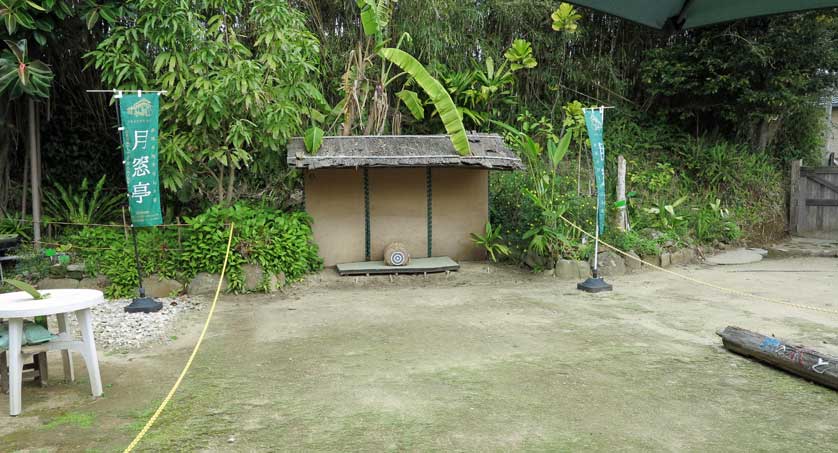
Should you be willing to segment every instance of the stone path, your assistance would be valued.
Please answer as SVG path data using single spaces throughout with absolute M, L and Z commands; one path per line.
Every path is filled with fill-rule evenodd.
M 838 257 L 838 238 L 830 239 L 821 239 L 811 238 L 793 237 L 782 243 L 769 247 L 769 255 L 773 257 Z
M 759 250 L 743 249 L 737 249 L 731 251 L 723 252 L 707 258 L 706 263 L 714 265 L 735 265 L 756 263 L 762 260 L 763 255 Z

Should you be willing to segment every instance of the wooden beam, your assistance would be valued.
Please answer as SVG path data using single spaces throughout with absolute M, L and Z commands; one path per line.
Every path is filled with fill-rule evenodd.
M 717 334 L 721 336 L 725 348 L 735 353 L 761 361 L 785 371 L 833 389 L 838 390 L 838 359 L 801 346 L 795 346 L 773 337 L 768 337 L 761 334 L 737 327 L 729 326 Z
M 806 167 L 801 170 L 801 175 L 807 176 L 813 174 L 838 174 L 838 167 Z
M 806 199 L 806 206 L 838 206 L 838 199 Z
M 838 185 L 832 183 L 826 180 L 821 177 L 814 174 L 809 174 L 805 176 L 805 177 L 820 185 L 825 187 L 835 193 L 838 193 Z

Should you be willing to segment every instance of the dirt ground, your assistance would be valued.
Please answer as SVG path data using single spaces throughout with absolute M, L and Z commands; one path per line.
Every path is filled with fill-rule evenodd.
M 579 293 L 574 284 L 501 266 L 466 264 L 461 272 L 431 277 L 342 279 L 327 271 L 281 295 L 224 297 L 199 356 L 175 399 L 139 447 L 141 451 L 592 451 L 835 451 L 838 447 L 838 393 L 722 350 L 716 331 L 731 324 L 784 338 L 838 356 L 838 316 L 733 297 L 668 276 L 651 272 L 611 279 L 616 291 L 598 296 Z M 0 413 L 0 451 L 119 451 L 127 445 L 170 388 L 190 352 L 202 322 L 201 312 L 185 323 L 175 343 L 138 353 L 103 356 L 101 367 L 106 386 L 104 399 L 90 400 L 88 382 L 24 388 L 24 415 L 12 418 Z M 680 268 L 692 277 L 777 298 L 838 310 L 838 258 L 766 260 L 749 266 Z M 60 372 L 59 356 L 50 356 L 54 376 Z M 0 408 L 7 408 L 8 398 L 0 394 Z

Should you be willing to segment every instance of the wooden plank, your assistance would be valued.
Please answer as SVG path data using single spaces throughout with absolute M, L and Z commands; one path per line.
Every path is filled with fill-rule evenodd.
M 806 199 L 806 206 L 838 206 L 838 199 Z
M 838 194 L 838 186 L 828 181 L 821 177 L 814 174 L 810 174 L 805 176 L 807 178 L 820 185 L 829 189 L 834 193 Z
M 790 196 L 789 229 L 791 234 L 798 234 L 801 230 L 801 219 L 802 221 L 801 208 L 799 203 L 800 197 L 800 180 L 802 160 L 796 160 L 792 162 L 791 173 Z
M 795 346 L 774 337 L 768 337 L 761 334 L 737 327 L 729 326 L 722 331 L 718 333 L 722 338 L 724 347 L 732 352 L 764 362 L 785 371 L 799 376 L 833 389 L 838 390 L 838 358 L 831 357 L 799 345 Z
M 448 257 L 434 257 L 430 258 L 413 258 L 407 266 L 388 266 L 382 261 L 374 261 L 337 264 L 337 270 L 340 275 L 345 276 L 349 275 L 386 274 L 404 274 L 433 273 L 449 271 L 457 271 L 460 267 L 457 262 Z
M 838 174 L 838 167 L 805 167 L 801 169 L 801 176 L 807 176 L 811 174 Z

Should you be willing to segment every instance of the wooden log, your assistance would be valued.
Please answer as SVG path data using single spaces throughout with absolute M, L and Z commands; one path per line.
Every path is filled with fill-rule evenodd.
M 410 261 L 410 255 L 406 247 L 402 244 L 398 242 L 393 242 L 386 247 L 384 251 L 384 260 L 386 265 L 391 266 L 406 266 Z
M 792 345 L 774 337 L 769 337 L 738 327 L 728 326 L 722 331 L 718 333 L 722 338 L 724 347 L 732 352 L 764 362 L 780 369 L 833 389 L 838 390 L 838 359 L 798 345 Z

